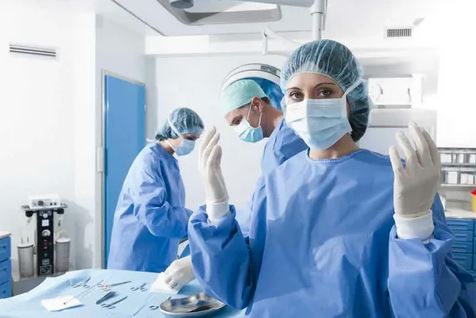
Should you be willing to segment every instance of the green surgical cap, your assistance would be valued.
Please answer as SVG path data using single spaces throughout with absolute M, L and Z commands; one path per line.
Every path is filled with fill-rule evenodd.
M 257 97 L 262 98 L 267 96 L 263 90 L 255 81 L 248 79 L 243 79 L 234 82 L 225 88 L 222 94 L 221 99 L 221 108 L 224 114 L 226 114 L 234 110 L 250 103 L 253 97 Z

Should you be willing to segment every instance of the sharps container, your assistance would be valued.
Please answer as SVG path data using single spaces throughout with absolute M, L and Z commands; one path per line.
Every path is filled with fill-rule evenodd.
M 22 244 L 18 244 L 17 249 L 18 249 L 19 269 L 20 277 L 30 277 L 34 275 L 34 247 L 33 243 L 26 243 Z
M 55 272 L 66 272 L 69 270 L 69 266 L 70 244 L 70 238 L 62 237 L 61 237 L 56 240 L 56 257 Z

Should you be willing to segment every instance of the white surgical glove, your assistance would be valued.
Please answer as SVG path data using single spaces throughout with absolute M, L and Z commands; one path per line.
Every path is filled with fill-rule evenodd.
M 205 187 L 205 196 L 207 208 L 207 212 L 210 222 L 215 223 L 229 213 L 228 198 L 228 194 L 221 170 L 221 165 L 222 150 L 218 143 L 220 136 L 214 127 L 213 129 L 207 132 L 204 137 L 200 146 L 199 161 L 199 168 Z
M 164 282 L 170 287 L 178 291 L 185 285 L 191 281 L 195 278 L 192 268 L 191 256 L 187 256 L 176 260 L 172 262 L 168 268 L 164 272 L 165 277 Z
M 403 152 L 405 160 L 405 168 L 402 164 L 399 153 L 396 147 L 392 146 L 389 151 L 392 166 L 394 173 L 394 208 L 395 212 L 394 216 L 398 237 L 406 239 L 414 238 L 427 239 L 433 233 L 434 227 L 431 210 L 432 205 L 440 182 L 440 157 L 436 146 L 427 132 L 412 122 L 409 126 L 410 135 L 415 147 L 414 149 L 409 139 L 401 132 L 396 134 L 399 145 Z

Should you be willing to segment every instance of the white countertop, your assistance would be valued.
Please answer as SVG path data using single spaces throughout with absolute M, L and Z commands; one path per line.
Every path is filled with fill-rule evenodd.
M 2 239 L 10 236 L 11 234 L 10 232 L 2 231 L 0 231 L 0 239 Z
M 445 215 L 448 219 L 448 217 L 455 218 L 474 219 L 476 219 L 476 212 L 474 212 L 467 210 L 462 209 L 450 208 L 445 211 Z

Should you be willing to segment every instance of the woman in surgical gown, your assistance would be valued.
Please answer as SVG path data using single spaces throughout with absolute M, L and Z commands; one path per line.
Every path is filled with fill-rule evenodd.
M 185 208 L 185 192 L 177 160 L 174 155 L 182 156 L 190 153 L 194 148 L 195 140 L 199 138 L 204 126 L 198 114 L 187 108 L 178 108 L 170 114 L 168 120 L 157 133 L 155 142 L 147 145 L 138 155 L 132 164 L 126 177 L 120 194 L 115 213 L 107 268 L 140 271 L 161 272 L 167 268 L 176 257 L 179 240 L 187 235 L 187 224 L 192 211 Z
M 446 225 L 443 208 L 436 194 L 439 178 L 439 157 L 436 147 L 428 134 L 416 125 L 410 125 L 410 137 L 399 133 L 398 140 L 406 161 L 402 163 L 396 147 L 390 148 L 390 157 L 359 148 L 355 142 L 365 133 L 370 103 L 360 67 L 354 55 L 343 45 L 335 41 L 321 40 L 306 44 L 296 50 L 285 64 L 282 74 L 282 86 L 286 100 L 285 120 L 308 145 L 309 149 L 293 157 L 264 177 L 263 184 L 254 196 L 249 236 L 244 237 L 235 218 L 235 208 L 228 204 L 228 197 L 220 167 L 221 149 L 218 143 L 219 136 L 214 129 L 205 136 L 200 153 L 200 165 L 205 183 L 206 205 L 193 215 L 189 224 L 189 236 L 194 273 L 208 293 L 236 308 L 247 308 L 247 316 L 256 317 L 476 317 L 476 287 L 474 279 L 451 259 L 450 250 L 453 236 Z

